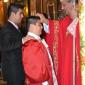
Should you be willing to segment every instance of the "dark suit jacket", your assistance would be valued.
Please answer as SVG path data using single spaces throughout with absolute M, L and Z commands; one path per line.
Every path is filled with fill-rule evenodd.
M 16 79 L 19 80 L 23 80 L 24 78 L 24 73 L 22 63 L 22 36 L 20 32 L 9 22 L 7 22 L 7 23 L 2 29 L 1 31 L 0 29 L 0 46 L 1 54 L 2 62 L 2 66 L 3 76 L 5 80 L 9 80 L 14 79 L 12 80 Z

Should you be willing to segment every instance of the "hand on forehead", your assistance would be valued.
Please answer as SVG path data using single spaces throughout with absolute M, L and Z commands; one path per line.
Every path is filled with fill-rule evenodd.
M 45 16 L 43 14 L 39 13 L 37 13 L 36 16 L 39 16 L 41 20 L 41 22 L 44 22 L 45 20 Z

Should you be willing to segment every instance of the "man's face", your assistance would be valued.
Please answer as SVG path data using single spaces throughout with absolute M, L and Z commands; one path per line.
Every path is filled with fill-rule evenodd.
M 24 17 L 23 10 L 21 9 L 19 9 L 17 13 L 15 13 L 16 24 L 22 23 L 21 22 L 22 18 Z
M 62 11 L 63 9 L 66 13 L 67 14 L 69 15 L 70 11 L 71 12 L 73 4 L 70 2 L 65 1 L 61 1 L 62 7 Z
M 42 33 L 42 25 L 40 21 L 41 20 L 37 21 L 36 26 L 35 24 L 37 34 L 39 37 Z

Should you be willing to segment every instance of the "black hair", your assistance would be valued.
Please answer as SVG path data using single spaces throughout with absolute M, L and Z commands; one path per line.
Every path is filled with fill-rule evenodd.
M 7 13 L 9 18 L 10 14 L 11 16 L 11 12 L 17 13 L 19 9 L 23 9 L 24 7 L 24 6 L 18 3 L 11 3 L 8 7 Z
M 40 17 L 38 16 L 30 16 L 29 18 L 28 16 L 26 21 L 27 27 L 25 28 L 29 29 L 30 24 L 36 24 L 39 19 L 40 21 Z

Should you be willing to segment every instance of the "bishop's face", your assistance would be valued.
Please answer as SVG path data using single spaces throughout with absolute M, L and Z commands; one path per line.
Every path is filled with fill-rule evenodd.
M 62 6 L 62 10 L 64 10 L 65 11 L 67 15 L 69 15 L 72 9 L 73 4 L 70 2 L 69 2 L 62 0 L 61 2 Z

